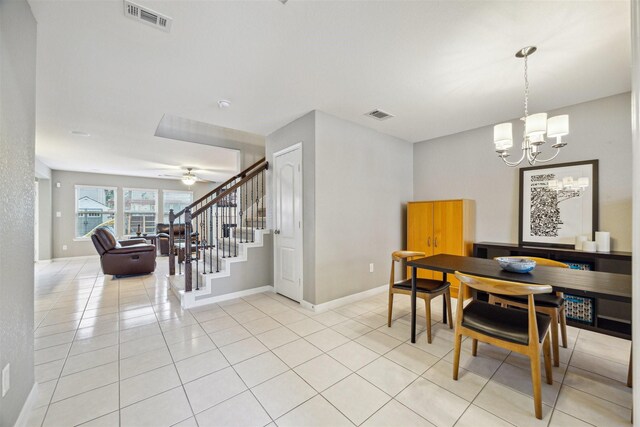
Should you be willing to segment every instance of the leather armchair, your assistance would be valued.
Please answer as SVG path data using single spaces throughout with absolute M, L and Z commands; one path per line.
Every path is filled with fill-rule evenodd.
M 159 245 L 160 253 L 162 255 L 169 255 L 169 237 L 170 229 L 169 224 L 158 223 L 156 226 L 157 241 Z M 185 240 L 185 224 L 174 224 L 173 230 L 174 238 L 175 243 L 183 243 Z M 198 234 L 195 230 L 191 234 L 192 242 L 196 243 Z
M 156 261 L 156 250 L 155 245 L 146 243 L 146 239 L 134 239 L 118 241 L 109 227 L 99 227 L 95 231 L 91 238 L 96 249 L 100 256 L 103 273 L 118 276 L 141 274 L 147 274 L 155 271 Z

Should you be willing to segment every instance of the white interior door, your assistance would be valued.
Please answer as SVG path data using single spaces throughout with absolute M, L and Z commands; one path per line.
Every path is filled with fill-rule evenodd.
M 275 291 L 280 294 L 299 302 L 302 298 L 302 173 L 301 169 L 302 151 L 302 145 L 298 144 L 274 154 L 274 184 L 275 190 L 274 223 L 274 261 Z

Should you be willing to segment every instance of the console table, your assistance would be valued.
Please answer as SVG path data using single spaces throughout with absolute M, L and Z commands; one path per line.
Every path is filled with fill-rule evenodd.
M 542 247 L 522 246 L 511 244 L 488 242 L 482 242 L 473 244 L 473 257 L 490 259 L 501 256 L 531 256 L 551 259 L 587 268 L 591 271 L 631 275 L 632 263 L 632 254 L 628 252 L 613 251 L 607 253 L 578 251 L 571 249 L 562 249 Z M 592 324 L 588 324 L 567 319 L 567 324 L 576 327 L 595 331 L 623 338 L 630 339 L 631 333 L 631 300 L 619 300 L 608 298 L 604 298 L 600 295 L 591 293 L 586 295 L 592 297 L 593 301 L 594 318 Z

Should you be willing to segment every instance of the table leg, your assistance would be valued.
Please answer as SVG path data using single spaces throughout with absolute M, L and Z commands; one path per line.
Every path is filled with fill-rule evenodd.
M 445 295 L 442 295 L 443 297 L 442 314 L 443 312 L 443 324 L 447 324 L 447 315 Z M 443 283 L 446 283 L 447 279 L 447 273 L 443 273 Z
M 411 342 L 414 343 L 416 342 L 416 289 L 417 283 L 416 285 L 417 267 L 412 267 L 411 292 Z

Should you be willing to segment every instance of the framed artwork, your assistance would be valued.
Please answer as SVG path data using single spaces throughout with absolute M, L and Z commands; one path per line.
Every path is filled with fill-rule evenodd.
M 576 235 L 585 235 L 592 241 L 598 226 L 598 160 L 585 161 L 521 168 L 519 176 L 519 245 L 564 248 L 574 248 Z M 559 188 L 558 184 L 571 178 L 575 184 L 582 177 L 582 187 Z

